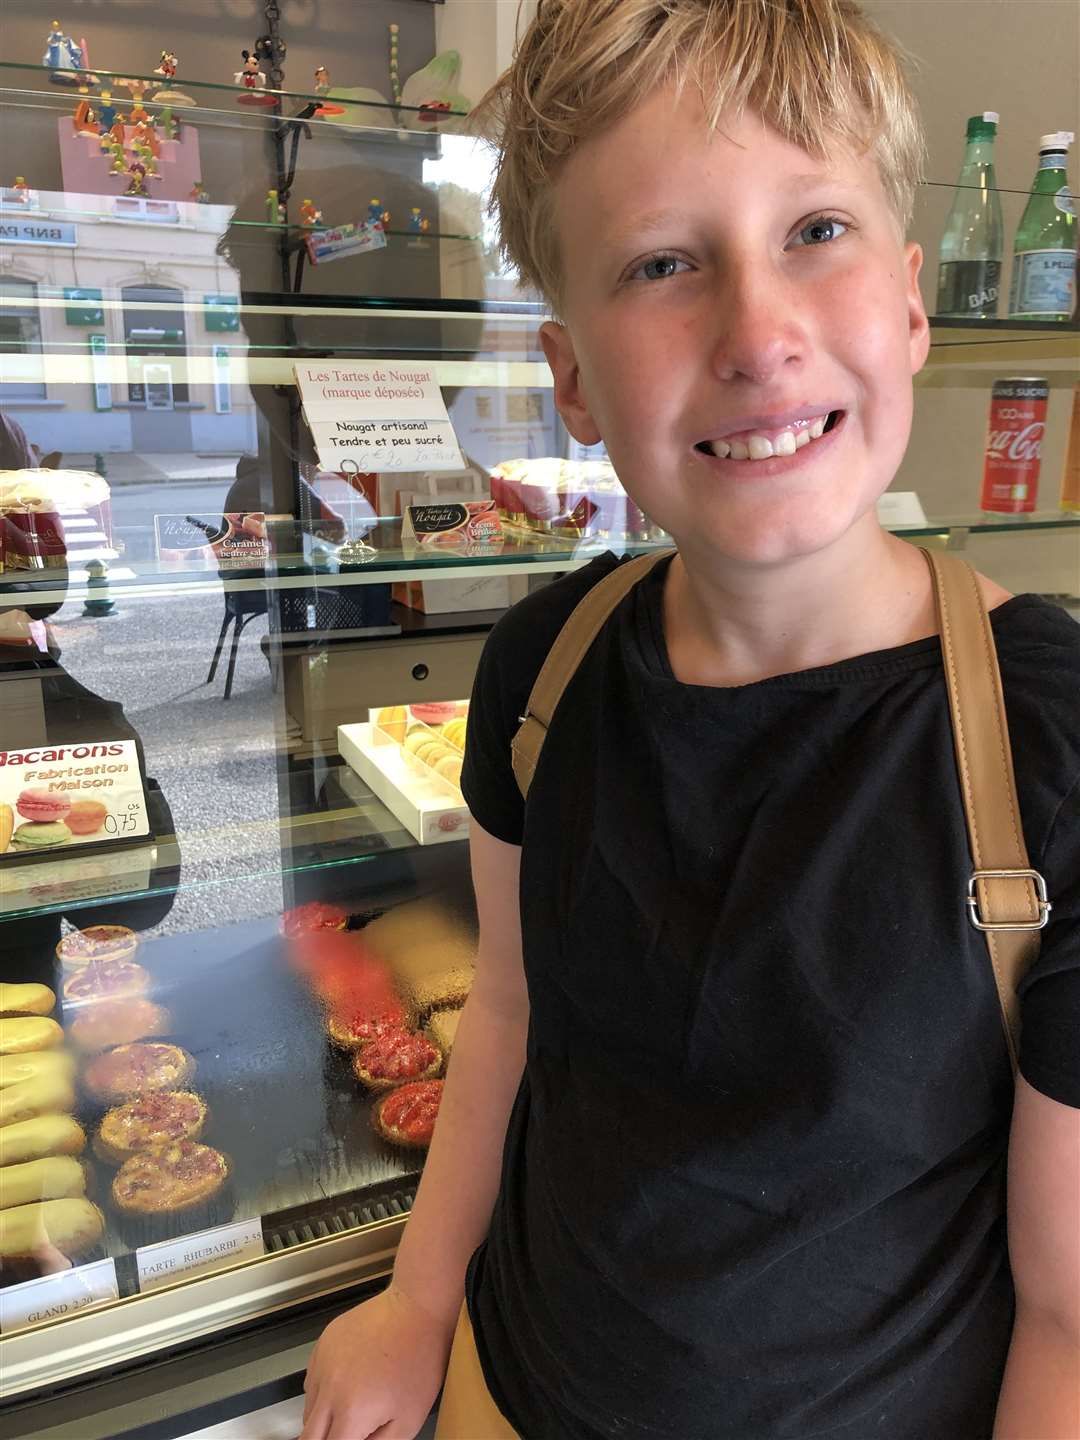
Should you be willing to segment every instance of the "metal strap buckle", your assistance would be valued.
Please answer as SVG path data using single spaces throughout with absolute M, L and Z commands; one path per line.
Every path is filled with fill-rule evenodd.
M 981 931 L 1034 931 L 1046 927 L 1052 906 L 1048 899 L 1046 882 L 1039 872 L 1031 869 L 993 869 L 975 871 L 969 881 L 967 900 L 969 918 L 974 927 Z M 980 913 L 976 884 L 977 880 L 1008 879 L 1032 879 L 1037 891 L 1040 917 L 1037 921 L 1020 923 L 986 923 Z

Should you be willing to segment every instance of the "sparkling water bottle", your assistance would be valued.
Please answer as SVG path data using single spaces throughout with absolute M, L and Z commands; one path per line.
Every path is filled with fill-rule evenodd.
M 1077 206 L 1067 183 L 1066 166 L 1068 147 L 1075 138 L 1073 132 L 1058 132 L 1041 136 L 1039 166 L 1031 193 L 1016 234 L 1009 306 L 1010 318 L 1069 321 L 1073 313 L 1076 295 L 1077 229 Z
M 936 313 L 940 316 L 986 319 L 997 318 L 1000 290 L 1003 246 L 1003 224 L 1001 203 L 994 176 L 993 145 L 999 117 L 996 112 L 986 112 L 967 121 L 965 160 L 941 242 Z

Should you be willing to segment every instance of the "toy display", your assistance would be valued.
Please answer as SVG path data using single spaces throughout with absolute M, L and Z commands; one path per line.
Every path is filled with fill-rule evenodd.
M 329 74 L 325 66 L 319 65 L 314 72 L 314 89 L 316 94 L 323 95 L 329 93 L 330 87 L 330 79 Z
M 302 201 L 300 207 L 301 223 L 306 226 L 314 226 L 320 224 L 323 218 L 322 211 L 316 208 L 312 200 L 308 198 Z
M 271 224 L 284 224 L 286 220 L 285 209 L 279 198 L 279 193 L 276 188 L 272 188 L 267 191 L 266 200 L 267 221 Z
M 157 89 L 151 98 L 157 103 L 168 105 L 195 105 L 196 101 L 184 92 L 175 88 L 171 83 L 167 83 L 164 87 Z M 169 50 L 162 50 L 159 63 L 154 72 L 168 82 L 172 82 L 176 76 L 178 65 L 178 56 Z
M 259 55 L 254 51 L 243 50 L 241 53 L 243 62 L 242 68 L 234 73 L 234 83 L 245 91 L 238 99 L 238 103 L 252 107 L 269 107 L 276 103 L 275 96 L 266 93 L 267 79 L 259 64 Z
M 173 53 L 162 49 L 159 63 L 154 72 L 169 81 L 176 76 L 178 57 Z
M 98 120 L 95 112 L 87 99 L 83 98 L 77 104 L 73 118 L 73 125 L 74 133 L 78 135 L 86 135 L 96 138 L 101 135 L 101 125 Z
M 53 20 L 41 64 L 53 72 L 51 79 L 56 83 L 78 85 L 80 77 L 73 72 L 85 71 L 88 67 L 84 40 L 81 45 L 61 30 L 58 20 Z
M 411 233 L 418 234 L 423 234 L 428 232 L 430 228 L 430 222 L 427 218 L 423 216 L 419 207 L 412 207 L 410 211 L 410 216 L 408 224 L 408 228 Z
M 135 160 L 128 165 L 126 172 L 129 178 L 129 183 L 124 193 L 129 196 L 147 197 L 150 193 L 147 184 L 148 179 L 157 178 L 151 175 L 146 164 L 139 160 Z
M 338 116 L 344 113 L 344 107 L 324 98 L 310 111 L 312 118 L 324 118 L 332 116 Z M 330 76 L 326 67 L 319 65 L 314 72 L 314 90 L 321 97 L 326 97 L 330 89 Z
M 378 198 L 374 198 L 369 202 L 367 219 L 367 223 L 377 229 L 385 229 L 389 227 L 391 216 L 391 211 L 382 209 L 382 203 Z

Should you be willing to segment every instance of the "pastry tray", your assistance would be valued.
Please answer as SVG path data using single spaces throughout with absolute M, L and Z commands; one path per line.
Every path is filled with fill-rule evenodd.
M 338 749 L 345 762 L 355 771 L 419 844 L 428 845 L 465 838 L 468 834 L 469 813 L 460 794 L 448 783 L 426 778 L 410 767 L 397 744 L 382 743 L 371 723 L 357 723 L 338 726 Z

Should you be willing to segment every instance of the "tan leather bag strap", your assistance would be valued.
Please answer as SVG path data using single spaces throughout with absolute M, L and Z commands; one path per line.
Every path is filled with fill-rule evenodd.
M 605 622 L 632 588 L 661 560 L 675 553 L 671 548 L 623 562 L 590 589 L 574 609 L 558 635 L 534 684 L 519 728 L 512 742 L 512 760 L 514 775 L 523 798 L 527 795 L 551 720 L 566 688 Z
M 1016 990 L 1023 973 L 1039 953 L 1039 933 L 1051 911 L 1043 878 L 1030 868 L 1021 825 L 1000 676 L 991 627 L 974 571 L 955 555 L 923 549 L 933 580 L 959 777 L 974 867 L 966 899 L 970 921 L 985 934 L 997 989 L 1011 1063 L 1016 1074 L 1019 1045 L 1019 1005 Z M 606 620 L 638 581 L 673 550 L 664 550 L 622 564 L 591 589 L 579 603 L 557 637 L 535 683 L 512 746 L 513 771 L 523 797 L 527 795 L 548 728 L 565 689 Z
M 1021 823 L 999 667 L 989 618 L 973 569 L 953 554 L 923 549 L 933 577 L 958 772 L 962 792 L 974 871 L 969 883 L 967 902 L 972 923 L 984 931 L 999 997 L 1009 1052 L 1015 1076 L 1018 1061 L 1020 1022 L 1017 985 L 1039 950 L 1039 931 L 1046 923 L 1050 909 L 1044 879 L 1030 867 Z

